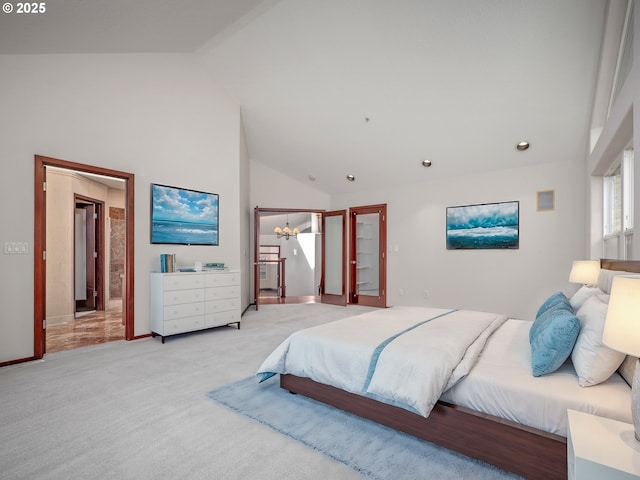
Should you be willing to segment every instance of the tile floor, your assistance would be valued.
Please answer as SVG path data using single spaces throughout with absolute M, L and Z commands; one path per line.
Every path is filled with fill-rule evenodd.
M 74 349 L 80 347 L 124 339 L 124 326 L 122 322 L 122 299 L 112 299 L 105 310 L 85 314 L 68 323 L 49 326 L 46 330 L 46 353 L 51 353 Z

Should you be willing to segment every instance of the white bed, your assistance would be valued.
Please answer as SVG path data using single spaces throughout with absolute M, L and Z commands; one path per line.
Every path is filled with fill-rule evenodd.
M 531 325 L 530 321 L 509 319 L 490 339 L 469 375 L 441 397 L 443 401 L 475 410 L 566 437 L 567 429 L 567 408 L 631 423 L 631 388 L 617 372 L 604 382 L 592 387 L 580 387 L 574 366 L 568 361 L 552 374 L 536 377 L 531 375 L 531 358 L 528 334 Z
M 532 372 L 532 344 L 529 333 L 534 322 L 481 313 L 497 319 L 488 330 L 477 330 L 481 342 L 472 341 L 462 360 L 463 368 L 451 366 L 452 375 L 438 380 L 437 402 L 431 411 L 429 395 L 426 400 L 412 398 L 408 403 L 403 392 L 399 400 L 392 393 L 367 390 L 376 347 L 386 343 L 384 338 L 392 338 L 390 344 L 397 344 L 391 357 L 400 357 L 403 350 L 410 352 L 408 356 L 417 366 L 413 372 L 414 378 L 422 378 L 434 357 L 414 350 L 422 341 L 404 337 L 404 329 L 447 310 L 394 307 L 342 320 L 294 334 L 266 359 L 258 373 L 261 378 L 280 373 L 282 387 L 450 448 L 530 478 L 566 478 L 567 408 L 630 422 L 631 389 L 628 384 L 629 372 L 625 372 L 626 381 L 617 371 L 625 356 L 605 348 L 601 343 L 601 331 L 606 313 L 606 296 L 613 275 L 620 273 L 602 270 L 599 288 L 582 289 L 570 299 L 577 302 L 573 321 L 579 321 L 570 356 L 563 364 L 561 359 L 549 373 Z M 384 381 L 390 381 L 392 392 L 404 382 L 414 383 L 401 361 L 398 367 L 385 365 Z M 602 262 L 603 268 L 640 273 L 640 262 Z M 387 327 L 379 328 L 385 321 L 392 322 L 394 317 L 402 319 L 395 331 L 403 332 L 399 341 Z M 445 340 L 443 351 L 461 349 L 458 343 L 451 347 Z M 424 410 L 412 407 L 424 401 L 428 404 Z M 393 372 L 396 367 L 399 373 L 396 380 Z M 624 362 L 633 366 L 638 362 Z M 466 326 L 457 332 L 466 332 Z M 439 363 L 435 370 L 442 371 Z

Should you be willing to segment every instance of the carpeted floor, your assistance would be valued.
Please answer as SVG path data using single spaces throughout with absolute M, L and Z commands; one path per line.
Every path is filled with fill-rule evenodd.
M 209 397 L 221 403 L 350 467 L 367 478 L 376 480 L 419 479 L 453 480 L 466 479 L 489 479 L 512 480 L 520 477 L 394 430 L 360 418 L 299 395 L 293 395 L 279 388 L 278 377 L 273 377 L 260 385 L 254 376 L 209 392 Z
M 163 345 L 158 338 L 147 338 L 131 342 L 119 341 L 46 355 L 44 360 L 0 368 L 0 480 L 111 480 L 210 480 L 272 480 L 361 479 L 362 475 L 338 461 L 208 398 L 207 392 L 252 376 L 269 353 L 294 331 L 372 310 L 358 306 L 342 307 L 319 304 L 270 305 L 248 310 L 242 320 L 242 328 L 226 327 L 168 338 Z

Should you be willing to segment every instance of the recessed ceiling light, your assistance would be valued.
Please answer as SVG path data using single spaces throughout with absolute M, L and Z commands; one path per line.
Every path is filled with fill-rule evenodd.
M 347 180 L 351 182 L 355 181 L 355 176 L 351 174 L 348 174 L 346 177 Z
M 523 151 L 527 150 L 530 146 L 530 143 L 527 141 L 521 141 L 516 145 L 516 149 L 519 151 Z
M 428 167 L 432 166 L 432 164 L 431 160 L 426 159 L 422 161 L 422 166 L 424 167 Z
M 309 174 L 308 177 L 309 181 L 313 182 L 316 181 L 316 177 L 313 175 Z

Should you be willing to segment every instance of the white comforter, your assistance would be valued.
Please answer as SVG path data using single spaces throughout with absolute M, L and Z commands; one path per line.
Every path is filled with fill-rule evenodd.
M 294 374 L 407 409 L 427 417 L 442 393 L 453 386 L 470 371 L 490 335 L 506 320 L 506 316 L 482 312 L 414 307 L 391 307 L 295 332 L 272 352 L 258 369 L 258 377 L 262 381 L 276 374 Z

